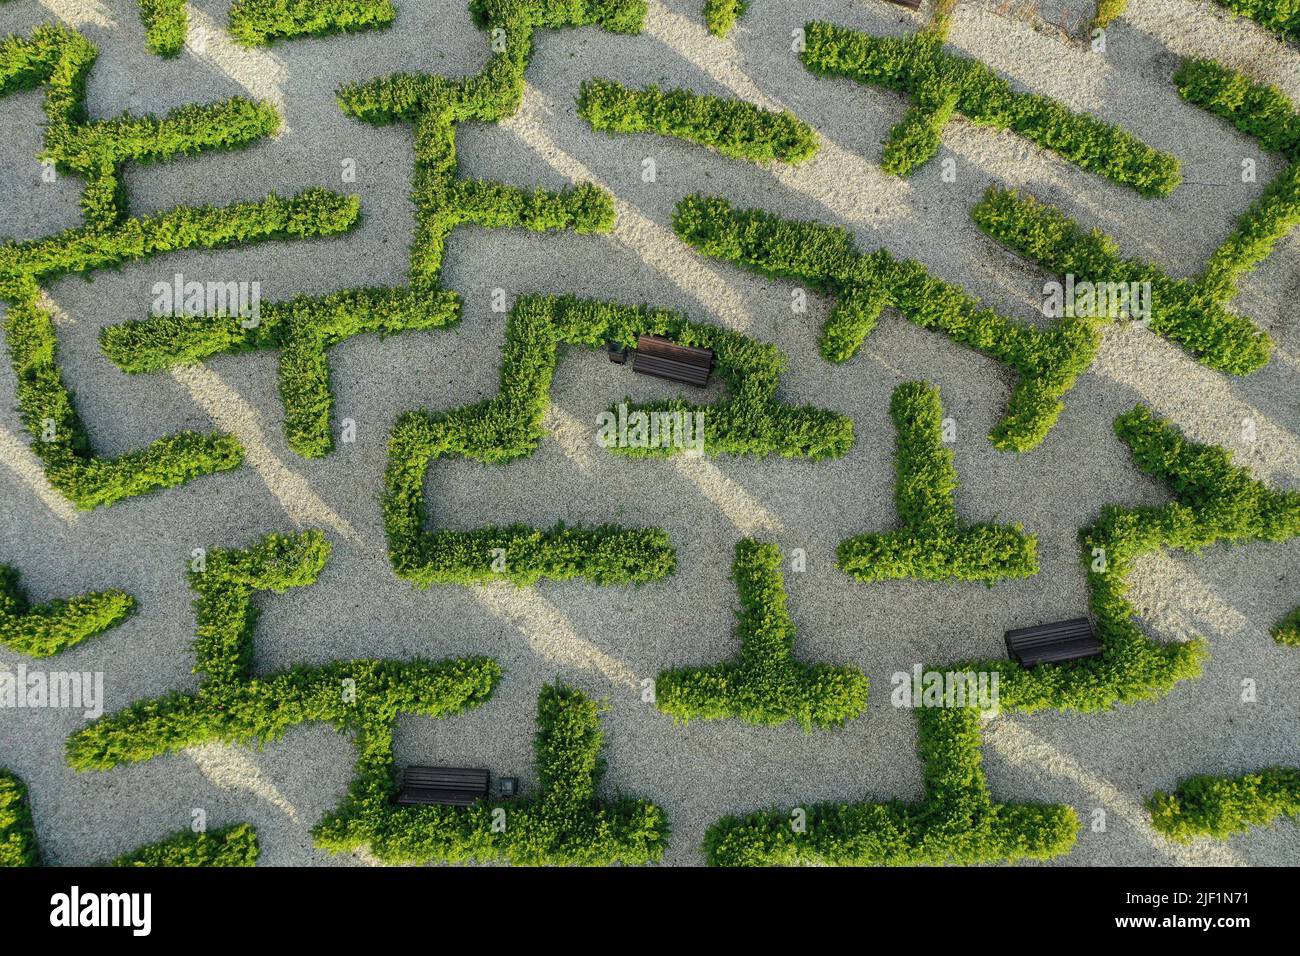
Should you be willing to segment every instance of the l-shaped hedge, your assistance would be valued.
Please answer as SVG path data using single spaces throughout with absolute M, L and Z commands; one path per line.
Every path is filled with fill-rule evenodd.
M 1196 776 L 1181 780 L 1173 793 L 1156 792 L 1147 802 L 1154 827 L 1171 839 L 1183 842 L 1206 836 L 1221 839 L 1247 832 L 1253 827 L 1267 825 L 1280 818 L 1290 818 L 1300 823 L 1300 768 L 1276 766 L 1236 777 Z
M 359 221 L 359 199 L 313 188 L 287 200 L 272 195 L 258 202 L 241 202 L 222 207 L 182 207 L 146 216 L 131 217 L 120 174 L 125 162 L 161 160 L 205 149 L 241 147 L 275 130 L 279 118 L 271 107 L 237 98 L 213 105 L 181 107 L 162 118 L 122 116 L 114 120 L 88 121 L 83 91 L 96 51 L 81 34 L 62 26 L 37 27 L 28 38 L 10 37 L 0 42 L 0 95 L 45 84 L 45 156 L 57 169 L 86 177 L 81 204 L 85 225 L 38 239 L 0 244 L 0 298 L 8 304 L 3 333 L 17 382 L 18 409 L 51 485 L 81 509 L 92 509 L 239 465 L 243 451 L 234 436 L 183 432 L 165 437 L 143 449 L 112 459 L 96 456 L 60 372 L 53 316 L 40 287 L 64 274 L 92 272 L 163 253 L 277 239 L 328 236 L 347 231 Z
M 425 530 L 429 515 L 423 487 L 432 461 L 461 456 L 487 464 L 504 464 L 533 454 L 544 434 L 542 423 L 560 345 L 603 348 L 609 343 L 632 347 L 643 333 L 715 351 L 715 369 L 728 394 L 714 405 L 696 406 L 677 399 L 628 407 L 628 412 L 704 414 L 703 450 L 708 454 L 765 455 L 818 458 L 843 455 L 853 442 L 851 419 L 813 406 L 792 406 L 778 400 L 775 393 L 786 361 L 779 349 L 718 327 L 693 323 L 675 312 L 564 297 L 525 296 L 510 310 L 502 355 L 500 392 L 488 400 L 442 413 L 412 411 L 400 417 L 391 436 L 383 506 L 390 560 L 398 575 L 423 588 L 435 583 L 472 583 L 501 578 L 528 585 L 541 578 L 583 577 L 597 584 L 637 583 L 661 578 L 675 570 L 675 554 L 666 532 L 658 529 L 628 529 L 611 525 L 541 530 L 520 525 L 481 528 L 473 531 Z M 683 450 L 668 443 L 661 447 L 614 447 L 611 452 L 634 457 L 667 456 Z
M 867 706 L 868 680 L 857 668 L 797 662 L 794 658 L 795 627 L 788 611 L 779 547 L 746 538 L 737 543 L 732 573 L 739 595 L 740 609 L 736 632 L 741 644 L 739 658 L 714 666 L 678 668 L 661 672 L 654 683 L 657 708 L 681 721 L 737 718 L 753 724 L 773 726 L 796 720 L 806 732 L 837 727 L 861 715 Z
M 895 497 L 902 528 L 896 531 L 862 534 L 841 541 L 837 553 L 839 568 L 863 582 L 908 578 L 994 582 L 1037 574 L 1036 538 L 1019 527 L 985 522 L 965 526 L 959 522 L 954 499 L 958 483 L 953 451 L 942 444 L 943 414 L 938 388 L 919 381 L 898 385 L 890 399 L 897 440 Z
M 322 721 L 353 735 L 358 754 L 355 777 L 341 806 L 320 821 L 313 831 L 317 845 L 336 852 L 368 846 L 387 863 L 505 858 L 515 863 L 589 865 L 651 862 L 662 857 L 668 830 L 664 812 L 653 803 L 628 797 L 598 798 L 602 741 L 596 704 L 576 691 L 556 686 L 544 689 L 540 697 L 536 748 L 539 794 L 518 801 L 494 804 L 482 800 L 469 808 L 394 806 L 398 783 L 393 751 L 393 726 L 402 714 L 450 718 L 489 700 L 502 672 L 495 661 L 483 657 L 439 661 L 343 660 L 260 675 L 253 674 L 256 593 L 314 584 L 330 555 L 329 544 L 318 530 L 285 536 L 269 535 L 244 550 L 209 550 L 203 571 L 190 570 L 190 584 L 196 592 L 195 672 L 200 675 L 199 690 L 138 701 L 75 732 L 67 741 L 67 762 L 78 771 L 103 770 L 214 741 L 247 745 L 279 739 L 291 726 Z
M 355 31 L 390 25 L 397 14 L 392 0 L 234 0 L 229 10 L 229 33 L 245 46 L 264 46 L 275 40 Z M 189 25 L 187 0 L 139 0 L 141 19 L 145 28 L 147 49 L 160 56 L 169 57 L 179 54 L 184 47 Z
M 19 572 L 11 567 L 0 564 L 0 646 L 35 657 L 51 656 L 115 627 L 131 615 L 135 606 L 134 597 L 119 590 L 87 593 L 66 599 L 58 599 L 31 608 L 19 584 Z
M 877 37 L 825 22 L 809 22 L 805 28 L 804 65 L 816 75 L 847 78 L 910 95 L 914 102 L 901 122 L 893 128 L 884 147 L 882 167 L 904 177 L 933 158 L 940 146 L 940 132 L 957 113 L 978 125 L 1011 130 L 1091 172 L 1128 186 L 1145 196 L 1166 196 L 1182 182 L 1178 160 L 1149 146 L 1121 128 L 1084 114 L 1075 113 L 1049 97 L 1016 91 L 984 63 L 944 50 L 946 29 L 924 30 L 906 37 Z
M 1162 697 L 1178 682 L 1199 676 L 1208 651 L 1204 638 L 1169 645 L 1147 638 L 1136 622 L 1136 611 L 1127 599 L 1128 575 L 1141 555 L 1171 547 L 1196 552 L 1217 542 L 1276 541 L 1300 536 L 1300 493 L 1272 491 L 1235 464 L 1226 450 L 1189 441 L 1173 427 L 1140 406 L 1116 420 L 1116 434 L 1131 449 L 1137 467 L 1168 484 L 1177 500 L 1160 507 L 1106 506 L 1096 523 L 1080 532 L 1082 562 L 1087 570 L 1092 618 L 1103 649 L 1100 656 L 1068 664 L 1024 668 L 1007 660 L 977 660 L 949 666 L 948 671 L 998 674 L 998 707 L 1002 713 L 1030 713 L 1045 709 L 1093 712 Z M 925 793 L 921 803 L 823 803 L 802 807 L 803 823 L 788 810 L 769 810 L 721 819 L 707 832 L 705 850 L 712 866 L 808 865 L 918 865 L 991 863 L 1058 856 L 1071 849 L 1080 823 L 1072 808 L 1058 805 L 993 803 L 982 767 L 980 719 L 975 703 L 960 707 L 917 708 L 920 754 L 924 764 Z
M 1084 316 L 1068 316 L 1046 329 L 1000 316 L 955 285 L 936 279 L 917 261 L 894 259 L 885 248 L 863 254 L 847 230 L 820 224 L 785 220 L 759 209 L 735 210 L 725 199 L 692 195 L 678 203 L 673 222 L 679 237 L 705 255 L 737 264 L 769 277 L 799 281 L 816 291 L 837 297 L 823 328 L 820 351 L 829 362 L 845 362 L 852 358 L 873 329 L 884 307 L 893 306 L 918 326 L 941 333 L 1008 366 L 1019 375 L 1005 418 L 993 431 L 989 439 L 1001 450 L 1027 451 L 1041 443 L 1063 409 L 1062 397 L 1091 363 L 1101 340 L 1099 320 Z

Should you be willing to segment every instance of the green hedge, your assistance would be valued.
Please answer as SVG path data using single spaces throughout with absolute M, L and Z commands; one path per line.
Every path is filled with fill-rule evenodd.
M 1277 622 L 1271 633 L 1277 643 L 1284 646 L 1300 647 L 1300 608 L 1299 606 Z
M 1226 309 L 1214 291 L 1193 280 L 1174 279 L 1152 264 L 1121 256 L 1114 241 L 1097 230 L 1086 232 L 1072 219 L 1057 209 L 1011 190 L 991 187 L 971 213 L 981 230 L 1049 271 L 1062 275 L 1074 274 L 1077 282 L 1109 283 L 1150 283 L 1150 330 L 1181 345 L 1199 361 L 1215 370 L 1245 375 L 1268 363 L 1273 342 L 1249 319 Z
M 116 858 L 108 865 L 112 867 L 251 867 L 256 865 L 260 851 L 256 830 L 249 824 L 237 824 L 209 832 L 197 833 L 187 830 L 182 830 L 159 842 L 142 847 Z
M 1300 41 L 1300 3 L 1295 0 L 1215 0 L 1219 4 L 1237 15 L 1246 17 L 1254 20 L 1267 29 L 1284 38 Z
M 1101 339 L 1099 321 L 1086 317 L 1068 317 L 1045 329 L 1003 317 L 957 287 L 934 277 L 917 261 L 894 259 L 885 248 L 863 255 L 846 229 L 783 219 L 760 210 L 736 210 L 724 199 L 692 195 L 679 202 L 673 223 L 678 236 L 707 256 L 732 262 L 773 278 L 798 281 L 837 300 L 822 331 L 821 350 L 827 361 L 843 362 L 852 358 L 875 326 L 882 309 L 891 305 L 920 327 L 937 331 L 1008 366 L 1020 376 L 1010 400 L 1008 413 L 989 438 L 1001 450 L 1027 451 L 1041 443 L 1063 409 L 1062 398 L 1091 363 Z
M 736 22 L 746 11 L 749 5 L 748 0 L 705 0 L 704 15 L 709 32 L 720 38 L 726 37 Z
M 139 0 L 140 14 L 145 30 L 146 45 L 149 51 L 163 57 L 173 57 L 183 49 L 188 29 L 188 14 L 185 0 Z
M 131 615 L 135 606 L 134 597 L 119 590 L 89 593 L 64 600 L 55 600 L 34 608 L 30 607 L 19 586 L 19 572 L 8 566 L 0 564 L 0 646 L 36 657 L 51 656 L 115 627 Z
M 1046 709 L 1093 712 L 1163 697 L 1178 682 L 1200 676 L 1208 650 L 1204 639 L 1168 644 L 1147 638 L 1136 622 L 1136 611 L 1127 600 L 1128 576 L 1140 556 L 1168 548 L 1197 552 L 1217 542 L 1276 541 L 1300 536 L 1300 493 L 1270 490 L 1233 463 L 1225 450 L 1188 441 L 1172 426 L 1140 406 L 1116 420 L 1116 432 L 1143 471 L 1167 483 L 1177 500 L 1161 507 L 1105 507 L 1098 521 L 1080 532 L 1081 557 L 1087 571 L 1092 618 L 1104 651 L 1099 656 L 1071 663 L 1025 669 L 1008 660 L 971 661 L 949 666 L 948 671 L 998 674 L 998 707 L 1001 713 L 1031 713 Z M 705 850 L 712 865 L 743 866 L 806 864 L 839 865 L 924 865 L 1044 859 L 1070 851 L 1079 825 L 1073 809 L 1043 804 L 995 804 L 988 792 L 981 762 L 979 716 L 975 707 L 917 708 L 920 754 L 924 764 L 925 795 L 921 803 L 826 803 L 807 806 L 804 832 L 794 830 L 789 810 L 769 810 L 721 819 L 706 833 Z
M 279 117 L 271 107 L 236 98 L 208 106 L 184 106 L 162 118 L 122 116 L 113 120 L 88 121 L 84 104 L 85 82 L 96 52 L 86 39 L 69 28 L 54 25 L 37 27 L 29 37 L 10 37 L 0 42 L 0 94 L 46 85 L 45 156 L 61 169 L 87 177 L 82 202 L 85 225 L 38 239 L 0 244 L 0 297 L 8 304 L 3 333 L 17 382 L 18 407 L 50 484 L 81 509 L 91 509 L 237 466 L 242 461 L 242 449 L 232 436 L 184 432 L 164 437 L 143 449 L 112 459 L 96 457 L 60 371 L 53 318 L 41 301 L 41 286 L 67 274 L 92 272 L 165 253 L 279 239 L 320 237 L 343 233 L 359 222 L 359 200 L 314 188 L 287 199 L 272 195 L 261 201 L 234 203 L 224 207 L 182 207 L 148 216 L 130 217 L 121 183 L 121 166 L 128 161 L 156 161 L 209 149 L 241 147 L 277 129 Z
M 898 385 L 891 398 L 891 412 L 897 435 L 895 499 L 902 528 L 897 531 L 856 535 L 841 541 L 837 553 L 839 567 L 863 582 L 908 578 L 994 582 L 1037 574 L 1036 536 L 1024 534 L 1021 527 L 990 523 L 960 524 L 954 500 L 958 483 L 953 451 L 942 443 L 943 412 L 938 389 L 921 381 Z
M 736 632 L 741 644 L 739 658 L 719 665 L 661 671 L 655 682 L 657 708 L 681 721 L 737 718 L 753 724 L 774 726 L 794 719 L 807 732 L 840 726 L 862 714 L 867 706 L 868 680 L 859 670 L 850 667 L 800 663 L 794 659 L 795 627 L 788 612 L 779 547 L 747 538 L 737 543 L 732 573 L 739 593 L 740 611 Z
M 264 46 L 278 39 L 326 35 L 389 26 L 396 16 L 396 10 L 391 0 L 234 0 L 229 11 L 229 31 L 236 39 L 247 46 Z
M 0 767 L 0 867 L 28 867 L 41 865 L 41 855 L 33 823 L 26 787 L 20 778 L 6 769 Z
M 923 31 L 906 37 L 877 37 L 824 22 L 811 22 L 805 27 L 806 49 L 801 55 L 805 66 L 817 75 L 848 78 L 913 96 L 916 104 L 886 142 L 885 168 L 903 176 L 932 159 L 939 147 L 939 132 L 956 112 L 976 125 L 1012 130 L 1089 171 L 1130 187 L 1145 196 L 1167 196 L 1182 180 L 1177 158 L 1155 150 L 1119 127 L 1084 114 L 1074 113 L 1047 96 L 1015 92 L 1009 83 L 979 61 L 947 52 L 944 48 L 944 29 Z
M 533 454 L 544 434 L 542 423 L 560 345 L 602 348 L 609 342 L 633 347 L 641 333 L 714 350 L 716 371 L 728 394 L 714 405 L 697 406 L 676 400 L 629 406 L 629 412 L 704 414 L 703 451 L 707 454 L 766 455 L 818 458 L 843 455 L 852 446 L 852 421 L 843 415 L 810 406 L 789 406 L 774 395 L 786 360 L 776 348 L 720 328 L 688 322 L 680 313 L 563 297 L 529 296 L 517 300 L 508 319 L 502 359 L 500 392 L 491 399 L 442 413 L 410 412 L 400 418 L 390 438 L 383 507 L 390 559 L 398 575 L 423 588 L 435 583 L 471 583 L 500 578 L 528 585 L 543 577 L 562 578 L 582 577 L 601 585 L 654 580 L 673 572 L 676 556 L 666 533 L 657 529 L 632 530 L 609 525 L 592 528 L 555 527 L 545 531 L 518 525 L 464 531 L 424 530 L 429 517 L 423 490 L 428 469 L 434 460 L 461 456 L 487 464 L 504 464 Z M 684 450 L 671 447 L 616 447 L 610 451 L 632 457 L 667 456 Z M 505 570 L 493 570 L 499 552 L 505 553 Z
M 726 156 L 760 162 L 775 160 L 793 164 L 805 162 L 815 154 L 819 144 L 814 130 L 788 111 L 772 112 L 742 100 L 704 95 L 681 89 L 662 91 L 655 84 L 636 91 L 611 80 L 595 78 L 583 81 L 577 101 L 579 115 L 598 131 L 618 133 L 652 133 L 679 138 L 708 147 Z
M 1154 828 L 1173 840 L 1186 843 L 1197 837 L 1212 837 L 1220 839 L 1247 832 L 1253 827 L 1267 825 L 1284 816 L 1300 822 L 1300 769 L 1278 766 L 1236 777 L 1194 776 L 1181 780 L 1174 793 L 1157 792 L 1147 800 Z
M 538 703 L 538 730 L 534 743 L 538 792 L 508 803 L 480 801 L 467 809 L 437 806 L 397 807 L 391 803 L 396 787 L 391 732 L 370 731 L 363 735 L 358 773 L 343 807 L 325 817 L 313 831 L 318 846 L 337 853 L 367 848 L 386 864 L 504 860 L 515 865 L 634 865 L 660 861 L 670 832 L 665 812 L 654 803 L 621 794 L 602 800 L 598 794 L 605 767 L 598 705 L 577 691 L 558 684 L 542 688 Z

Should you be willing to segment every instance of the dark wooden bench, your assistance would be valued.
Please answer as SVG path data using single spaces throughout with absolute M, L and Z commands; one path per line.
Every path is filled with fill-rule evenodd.
M 681 345 L 658 336 L 640 335 L 634 354 L 633 368 L 635 372 L 702 387 L 707 385 L 713 363 L 714 355 L 713 350 Z
M 919 10 L 922 5 L 922 0 L 889 0 L 887 1 L 898 5 L 903 6 L 912 10 Z
M 489 792 L 489 771 L 485 769 L 409 766 L 404 772 L 401 788 L 396 800 L 397 805 L 421 805 L 436 804 L 456 806 L 468 806 L 480 799 L 487 799 Z
M 1058 663 L 1096 656 L 1102 652 L 1102 645 L 1094 633 L 1089 619 L 1085 617 L 1006 631 L 1005 640 L 1009 655 L 1020 664 L 1029 667 L 1044 663 Z

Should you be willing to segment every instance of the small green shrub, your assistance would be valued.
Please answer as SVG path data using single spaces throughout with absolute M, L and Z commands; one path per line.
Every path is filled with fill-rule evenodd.
M 6 769 L 0 767 L 0 867 L 30 867 L 41 865 L 41 856 L 34 827 L 26 788 L 21 779 Z
M 738 19 L 744 14 L 748 7 L 748 0 L 705 0 L 704 13 L 709 32 L 720 38 L 726 37 Z
M 634 90 L 610 80 L 594 78 L 582 82 L 577 100 L 579 113 L 595 130 L 618 133 L 652 133 L 679 138 L 711 148 L 726 156 L 760 162 L 777 160 L 796 165 L 810 159 L 817 150 L 818 141 L 812 128 L 787 111 L 778 113 L 762 109 L 742 100 L 716 97 L 679 89 L 664 92 L 653 84 L 642 90 Z
M 902 528 L 897 531 L 856 535 L 841 542 L 837 552 L 839 568 L 863 582 L 908 578 L 994 582 L 1037 574 L 1036 537 L 1024 534 L 1021 527 L 983 523 L 962 526 L 957 516 L 954 497 L 958 484 L 953 451 L 943 446 L 943 414 L 938 389 L 920 381 L 899 385 L 892 394 L 891 409 L 897 436 L 895 496 Z
M 1151 813 L 1153 826 L 1169 838 L 1181 842 L 1187 842 L 1197 837 L 1225 838 L 1249 831 L 1252 827 L 1268 825 L 1280 818 L 1287 817 L 1300 822 L 1300 770 L 1290 767 L 1272 767 L 1237 777 L 1195 776 L 1181 780 L 1174 793 L 1157 792 L 1148 799 L 1147 808 Z
M 1204 365 L 1233 374 L 1247 374 L 1267 364 L 1272 350 L 1272 340 L 1247 318 L 1225 309 L 1216 291 L 1197 281 L 1171 278 L 1156 266 L 1120 255 L 1113 240 L 1099 231 L 1085 232 L 1075 221 L 1057 209 L 1011 191 L 992 186 L 971 214 L 982 231 L 1048 270 L 1061 275 L 1073 275 L 1079 283 L 1150 283 L 1150 330 L 1181 345 Z
M 1217 0 L 1215 1 L 1236 15 L 1243 16 L 1254 20 L 1262 26 L 1281 37 L 1300 41 L 1300 3 L 1295 0 Z
M 1096 10 L 1093 23 L 1094 28 L 1104 28 L 1123 15 L 1127 8 L 1128 0 L 1096 0 Z
M 423 588 L 435 583 L 474 583 L 498 578 L 529 585 L 541 578 L 585 578 L 599 585 L 645 582 L 673 573 L 675 554 L 666 533 L 658 529 L 633 530 L 610 525 L 588 528 L 555 527 L 544 531 L 520 525 L 482 528 L 472 531 L 424 530 L 429 517 L 423 488 L 430 463 L 444 458 L 462 457 L 488 464 L 502 464 L 532 455 L 544 435 L 542 423 L 560 345 L 601 348 L 610 342 L 633 347 L 642 333 L 714 350 L 716 372 L 727 388 L 727 396 L 712 406 L 696 406 L 677 400 L 630 406 L 627 413 L 703 414 L 703 451 L 707 454 L 768 455 L 818 458 L 843 455 L 852 444 L 852 422 L 844 416 L 810 406 L 789 406 L 774 396 L 786 358 L 774 347 L 716 327 L 691 323 L 678 313 L 563 297 L 530 296 L 519 299 L 509 314 L 502 358 L 500 391 L 492 399 L 442 413 L 409 412 L 398 421 L 391 436 L 383 504 L 390 559 L 398 575 Z M 633 457 L 666 456 L 685 449 L 666 442 L 659 447 L 617 446 L 610 451 Z
M 679 237 L 705 255 L 744 266 L 772 278 L 796 280 L 816 291 L 837 297 L 823 330 L 820 350 L 829 362 L 849 361 L 873 329 L 883 308 L 891 305 L 920 327 L 937 331 L 1008 366 L 1019 375 L 1006 416 L 989 437 L 1000 450 L 1027 451 L 1041 443 L 1063 409 L 1062 398 L 1091 363 L 1101 339 L 1099 320 L 1069 316 L 1046 329 L 1013 321 L 987 308 L 959 287 L 936 279 L 918 261 L 894 259 L 885 248 L 864 255 L 846 229 L 783 219 L 760 210 L 734 210 L 725 199 L 692 195 L 678 203 L 673 224 Z
M 207 832 L 197 833 L 187 830 L 182 830 L 157 843 L 145 846 L 118 857 L 107 865 L 114 867 L 255 867 L 260 851 L 256 832 L 250 824 L 238 824 Z
M 1009 83 L 979 61 L 947 52 L 943 47 L 948 18 L 944 14 L 935 28 L 906 37 L 877 37 L 824 22 L 811 22 L 805 27 L 806 47 L 801 56 L 805 67 L 819 76 L 843 77 L 913 96 L 917 103 L 890 135 L 883 164 L 888 170 L 904 176 L 932 159 L 939 147 L 939 132 L 954 114 L 961 114 L 974 124 L 1013 131 L 1089 171 L 1132 188 L 1144 196 L 1167 196 L 1182 180 L 1177 158 L 1154 150 L 1124 130 L 1090 116 L 1071 112 L 1051 97 L 1015 92 Z
M 787 609 L 779 547 L 747 539 L 737 543 L 732 573 L 739 593 L 740 611 L 736 632 L 741 644 L 739 658 L 719 665 L 661 671 L 655 682 L 657 708 L 681 721 L 737 718 L 753 724 L 774 726 L 795 719 L 806 732 L 840 726 L 865 712 L 869 680 L 857 669 L 845 666 L 809 665 L 794 660 L 795 628 Z
M 250 46 L 265 46 L 278 39 L 326 35 L 389 26 L 396 16 L 396 10 L 391 0 L 234 0 L 229 11 L 229 32 L 243 44 Z
M 1300 607 L 1298 607 L 1277 622 L 1271 632 L 1276 642 L 1280 645 L 1294 647 L 1300 647 Z
M 141 18 L 145 28 L 146 45 L 150 52 L 163 57 L 174 57 L 184 48 L 188 26 L 186 0 L 139 0 Z
M 34 608 L 29 606 L 19 586 L 19 573 L 11 567 L 0 565 L 0 646 L 36 657 L 51 656 L 115 627 L 131 615 L 135 606 L 134 597 L 119 590 L 89 593 L 64 600 L 56 600 Z

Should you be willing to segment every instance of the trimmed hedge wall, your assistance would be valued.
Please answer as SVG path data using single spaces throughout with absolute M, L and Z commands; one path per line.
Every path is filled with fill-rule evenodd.
M 795 165 L 809 160 L 819 148 L 815 130 L 788 111 L 776 112 L 765 110 L 739 99 L 710 96 L 681 89 L 662 91 L 654 84 L 637 91 L 611 80 L 595 78 L 583 81 L 577 101 L 579 115 L 598 131 L 618 133 L 654 133 L 690 141 L 710 148 L 726 156 L 758 162 L 777 160 Z
M 1300 647 L 1300 608 L 1299 606 L 1277 622 L 1271 633 L 1277 643 L 1284 646 Z
M 839 567 L 863 582 L 909 578 L 992 582 L 1031 576 L 1037 573 L 1036 536 L 1024 534 L 1022 527 L 984 523 L 962 526 L 956 514 L 955 495 L 958 483 L 953 451 L 942 444 L 943 412 L 938 388 L 919 381 L 898 385 L 891 397 L 891 412 L 897 435 L 895 498 L 902 527 L 898 531 L 857 535 L 841 541 L 837 553 Z
M 64 600 L 56 600 L 31 608 L 19 586 L 19 572 L 11 567 L 0 564 L 0 646 L 35 657 L 51 656 L 115 627 L 131 615 L 135 606 L 134 597 L 119 590 L 89 593 Z
M 716 371 L 728 394 L 713 406 L 697 406 L 676 400 L 630 406 L 628 412 L 701 412 L 704 416 L 704 453 L 820 458 L 843 455 L 852 445 L 852 421 L 843 415 L 810 406 L 789 406 L 774 396 L 786 359 L 776 348 L 714 326 L 691 323 L 678 313 L 566 297 L 526 296 L 516 302 L 509 315 L 502 357 L 500 392 L 491 399 L 442 413 L 408 412 L 398 421 L 391 436 L 383 506 L 390 559 L 397 574 L 422 588 L 435 583 L 473 583 L 502 578 L 525 586 L 545 577 L 560 579 L 581 577 L 601 585 L 644 582 L 666 576 L 675 569 L 675 554 L 666 532 L 658 529 L 633 530 L 610 525 L 588 528 L 555 527 L 544 531 L 520 525 L 481 528 L 473 531 L 424 530 L 429 517 L 423 490 L 428 469 L 434 460 L 460 456 L 488 464 L 504 464 L 533 454 L 545 433 L 542 424 L 560 345 L 603 348 L 608 341 L 632 347 L 641 333 L 659 335 L 684 344 L 714 349 Z M 618 447 L 610 451 L 634 457 L 667 456 L 683 450 L 671 445 L 656 448 Z M 493 567 L 504 552 L 505 570 Z
M 1295 0 L 1217 0 L 1215 1 L 1236 15 L 1249 18 L 1281 37 L 1300 41 L 1300 3 Z
M 1157 792 L 1148 799 L 1147 806 L 1152 815 L 1152 825 L 1169 838 L 1181 842 L 1188 842 L 1197 837 L 1225 838 L 1248 831 L 1254 826 L 1265 826 L 1284 816 L 1300 822 L 1300 769 L 1277 766 L 1236 777 L 1194 776 L 1181 780 L 1174 793 Z
M 736 632 L 741 644 L 739 658 L 719 665 L 663 670 L 655 681 L 657 708 L 684 723 L 694 720 L 737 718 L 753 724 L 773 726 L 796 720 L 805 731 L 837 727 L 861 715 L 867 706 L 868 680 L 856 667 L 804 664 L 794 659 L 795 627 L 788 611 L 779 547 L 746 538 L 737 543 L 732 573 L 739 594 L 740 610 Z
M 1099 321 L 1085 317 L 1067 317 L 1045 330 L 1001 316 L 956 286 L 932 277 L 918 261 L 894 259 L 885 248 L 866 255 L 859 251 L 851 235 L 843 228 L 786 220 L 761 210 L 735 210 L 725 199 L 697 196 L 686 197 L 677 206 L 673 225 L 679 237 L 705 255 L 738 264 L 770 277 L 798 281 L 837 300 L 822 330 L 821 352 L 828 361 L 843 362 L 852 358 L 875 326 L 883 307 L 892 306 L 920 327 L 936 331 L 1011 367 L 1020 377 L 1011 396 L 1007 415 L 989 438 L 1001 450 L 1026 451 L 1039 445 L 1063 409 L 1062 397 L 1091 363 L 1101 339 Z
M 209 832 L 197 833 L 187 830 L 182 830 L 157 843 L 141 847 L 115 859 L 107 865 L 114 867 L 251 867 L 256 865 L 260 852 L 256 831 L 250 824 L 233 825 Z
M 0 867 L 27 867 L 41 865 L 41 855 L 32 821 L 31 811 L 26 788 L 21 779 L 6 769 L 0 767 Z
M 240 42 L 249 46 L 265 46 L 276 40 L 309 36 L 320 36 L 389 26 L 396 16 L 396 10 L 391 0 L 234 0 L 229 11 L 229 32 Z
M 1167 196 L 1182 180 L 1177 158 L 1158 152 L 1119 127 L 1086 115 L 1072 112 L 1055 100 L 1041 95 L 1015 92 L 1009 83 L 979 61 L 945 51 L 946 16 L 941 29 L 922 31 L 907 37 L 878 37 L 824 22 L 809 22 L 805 28 L 806 50 L 801 54 L 804 65 L 816 75 L 847 78 L 913 96 L 915 104 L 900 124 L 889 134 L 883 164 L 887 170 L 904 176 L 933 158 L 939 147 L 939 133 L 956 112 L 977 125 L 1011 130 L 1089 171 L 1132 188 L 1144 196 Z
M 359 200 L 314 188 L 286 200 L 272 195 L 258 202 L 241 202 L 222 207 L 183 207 L 147 216 L 130 217 L 120 181 L 124 162 L 161 160 L 206 149 L 241 147 L 277 128 L 279 118 L 271 107 L 237 98 L 213 105 L 181 107 L 162 118 L 123 116 L 113 120 L 88 122 L 84 102 L 85 81 L 96 50 L 79 33 L 61 26 L 41 26 L 28 37 L 10 37 L 0 42 L 0 95 L 46 84 L 45 156 L 63 170 L 87 177 L 81 204 L 86 225 L 36 240 L 0 244 L 0 297 L 8 303 L 3 332 L 16 378 L 19 410 L 50 483 L 78 507 L 87 510 L 238 466 L 243 450 L 232 436 L 183 432 L 162 438 L 142 450 L 111 459 L 95 456 L 59 369 L 54 321 L 42 297 L 41 285 L 66 274 L 89 272 L 164 253 L 278 239 L 337 235 L 353 227 L 359 219 Z
M 977 660 L 949 666 L 948 671 L 998 673 L 998 706 L 1001 713 L 1031 713 L 1045 709 L 1093 712 L 1163 697 L 1178 682 L 1199 676 L 1208 653 L 1204 638 L 1170 645 L 1147 638 L 1136 622 L 1136 611 L 1127 600 L 1128 574 L 1140 556 L 1167 548 L 1198 551 L 1215 543 L 1300 537 L 1300 493 L 1270 490 L 1233 463 L 1225 450 L 1188 441 L 1171 425 L 1140 406 L 1116 419 L 1116 432 L 1141 470 L 1164 481 L 1178 499 L 1161 507 L 1104 507 L 1098 521 L 1080 532 L 1082 562 L 1087 569 L 1091 611 L 1104 652 L 1096 658 L 1026 669 L 1008 660 Z M 705 853 L 713 866 L 807 865 L 923 865 L 1043 859 L 1069 852 L 1080 824 L 1072 808 L 1040 804 L 995 804 L 988 793 L 980 755 L 979 711 L 971 706 L 916 709 L 926 795 L 921 803 L 827 803 L 807 806 L 804 832 L 794 830 L 790 812 L 776 809 L 720 820 L 706 833 Z

